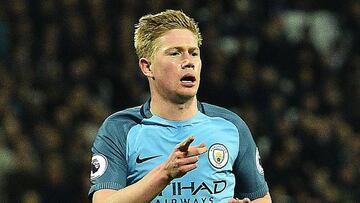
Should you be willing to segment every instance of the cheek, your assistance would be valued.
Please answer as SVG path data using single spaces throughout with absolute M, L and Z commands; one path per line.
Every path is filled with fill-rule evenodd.
M 166 61 L 159 63 L 160 66 L 158 68 L 158 74 L 159 74 L 165 77 L 174 77 L 175 72 L 176 74 L 177 68 L 177 63 L 174 61 Z
M 200 75 L 202 67 L 202 65 L 201 61 L 199 62 L 198 63 L 196 67 L 198 67 L 197 71 L 199 75 Z
M 171 70 L 176 70 L 177 64 L 179 64 L 175 61 L 169 61 L 168 60 L 167 65 L 166 67 Z
M 165 83 L 169 84 L 176 80 L 178 76 L 177 63 L 173 61 L 164 61 L 162 62 L 157 64 L 156 71 L 154 72 L 155 78 L 157 78 L 163 82 L 161 83 Z

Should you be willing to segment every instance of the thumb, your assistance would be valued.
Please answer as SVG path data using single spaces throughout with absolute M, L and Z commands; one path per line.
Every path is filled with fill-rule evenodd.
M 250 203 L 251 202 L 249 198 L 245 198 L 241 200 L 237 198 L 235 199 L 233 198 L 229 200 L 228 203 Z
M 242 201 L 244 203 L 250 203 L 252 201 L 248 198 L 244 198 L 245 199 L 239 201 Z

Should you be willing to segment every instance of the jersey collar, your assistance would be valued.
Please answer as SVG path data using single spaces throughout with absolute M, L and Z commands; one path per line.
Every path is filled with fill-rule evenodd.
M 153 115 L 150 110 L 150 104 L 151 98 L 150 98 L 141 106 L 141 110 L 140 111 L 143 117 L 145 118 L 149 118 L 153 116 Z M 204 113 L 204 108 L 202 104 L 200 103 L 202 102 L 197 101 L 198 112 L 199 110 L 202 113 Z

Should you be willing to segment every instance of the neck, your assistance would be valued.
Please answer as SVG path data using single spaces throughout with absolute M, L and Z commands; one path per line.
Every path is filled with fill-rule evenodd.
M 186 120 L 191 118 L 196 115 L 196 114 L 198 110 L 197 105 L 197 101 L 196 97 L 194 97 L 187 101 L 183 103 L 176 103 L 172 102 L 172 101 L 159 99 L 158 97 L 151 98 L 150 107 L 151 113 L 165 119 L 177 121 Z

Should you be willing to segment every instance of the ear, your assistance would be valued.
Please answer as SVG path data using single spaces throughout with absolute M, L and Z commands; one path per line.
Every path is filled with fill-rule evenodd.
M 139 61 L 139 66 L 142 72 L 145 76 L 149 78 L 153 78 L 154 77 L 152 72 L 151 65 L 151 61 L 146 58 L 140 58 Z

